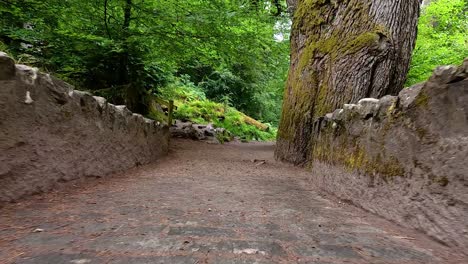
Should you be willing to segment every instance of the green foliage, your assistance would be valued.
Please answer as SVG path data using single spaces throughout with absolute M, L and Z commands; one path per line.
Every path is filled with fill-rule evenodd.
M 276 137 L 276 128 L 271 128 L 267 131 L 263 131 L 257 127 L 246 122 L 246 116 L 235 108 L 230 106 L 229 97 L 223 97 L 224 102 L 220 103 L 208 100 L 202 90 L 186 79 L 179 79 L 172 84 L 161 89 L 160 93 L 163 98 L 167 100 L 174 100 L 177 108 L 174 113 L 174 117 L 181 120 L 194 122 L 200 124 L 207 124 L 211 123 L 216 127 L 225 128 L 233 135 L 245 140 L 274 140 Z M 227 140 L 224 138 L 219 141 L 223 142 Z
M 127 104 L 131 110 L 147 114 L 147 103 L 145 97 L 148 93 L 156 93 L 163 87 L 176 84 L 182 75 L 207 94 L 208 99 L 220 102 L 228 95 L 232 105 L 254 117 L 271 122 L 277 122 L 285 76 L 289 65 L 288 41 L 278 41 L 275 36 L 288 34 L 287 24 L 290 18 L 281 11 L 285 11 L 285 1 L 169 0 L 165 1 L 147 0 L 86 0 L 80 1 L 40 0 L 0 1 L 0 39 L 7 47 L 0 46 L 2 50 L 7 49 L 17 58 L 53 73 L 82 89 L 86 89 L 106 97 L 112 102 L 118 104 Z
M 170 82 L 170 84 L 164 87 L 160 88 L 158 92 L 159 92 L 160 96 L 167 100 L 174 100 L 176 104 L 194 101 L 202 101 L 206 100 L 206 96 L 203 90 L 199 87 L 189 80 L 189 75 L 183 75 L 180 77 L 176 78 Z
M 437 0 L 432 2 L 427 6 L 423 8 L 419 23 L 418 37 L 407 82 L 408 86 L 424 81 L 430 76 L 434 68 L 441 65 L 458 64 L 468 55 L 468 2 L 465 0 Z
M 204 124 L 212 123 L 216 127 L 226 128 L 232 135 L 240 137 L 241 139 L 250 140 L 273 140 L 276 138 L 276 134 L 275 130 L 263 131 L 256 127 L 245 122 L 244 114 L 233 107 L 228 107 L 225 112 L 224 107 L 222 104 L 207 100 L 201 101 L 193 101 L 179 105 L 177 110 L 175 112 L 175 117 L 182 120 L 188 120 L 195 123 Z
M 6 53 L 10 52 L 8 50 L 8 46 L 1 41 L 0 42 L 0 51 L 6 52 Z
M 193 101 L 178 105 L 178 109 L 175 112 L 175 117 L 182 120 L 189 120 L 196 123 L 205 124 L 211 123 L 216 121 L 224 116 L 224 108 L 221 104 L 213 102 L 208 100 L 204 100 L 200 101 L 196 100 L 197 101 Z
M 234 135 L 238 136 L 242 139 L 249 140 L 253 140 L 268 141 L 275 140 L 277 131 L 276 128 L 271 128 L 267 131 L 263 131 L 252 125 L 250 125 L 245 122 L 243 114 L 234 108 L 228 108 L 228 110 L 225 114 L 225 119 L 219 122 L 215 122 L 215 125 L 222 127 L 226 129 Z

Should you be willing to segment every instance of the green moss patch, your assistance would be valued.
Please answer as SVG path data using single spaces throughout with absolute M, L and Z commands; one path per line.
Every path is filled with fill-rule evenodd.
M 391 178 L 399 176 L 401 177 L 405 175 L 405 170 L 396 157 L 391 156 L 384 158 L 380 153 L 374 156 L 369 154 L 362 146 L 359 140 L 348 135 L 342 134 L 338 135 L 334 135 L 330 126 L 321 131 L 320 139 L 314 140 L 314 144 L 311 155 L 312 155 L 311 160 L 319 160 L 319 161 L 334 165 L 343 165 L 349 172 L 358 171 L 370 176 L 377 175 L 381 176 L 384 181 L 388 182 Z
M 175 101 L 175 105 L 177 108 L 174 112 L 174 118 L 200 124 L 212 124 L 216 127 L 223 128 L 229 131 L 231 135 L 239 137 L 242 140 L 254 140 L 267 141 L 276 139 L 277 128 L 271 127 L 265 129 L 267 126 L 247 116 L 233 107 L 225 104 L 207 100 L 202 91 L 198 90 L 194 87 L 186 87 L 182 86 L 176 88 L 172 87 L 163 89 L 162 96 L 167 100 L 171 99 Z M 221 142 L 230 141 L 230 135 L 219 135 L 218 140 Z

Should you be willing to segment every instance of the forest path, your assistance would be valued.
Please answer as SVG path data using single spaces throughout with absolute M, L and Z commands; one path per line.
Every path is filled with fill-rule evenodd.
M 307 181 L 312 174 L 302 169 L 275 162 L 273 158 L 273 143 L 232 143 L 224 145 L 215 145 L 185 140 L 173 140 L 170 155 L 156 163 L 103 179 L 90 179 L 85 182 L 65 185 L 62 190 L 35 196 L 0 209 L 0 263 L 76 264 L 101 263 L 167 263 L 171 264 L 184 263 L 321 263 L 468 263 L 452 254 L 449 249 L 417 233 L 397 226 L 352 206 L 319 194 Z

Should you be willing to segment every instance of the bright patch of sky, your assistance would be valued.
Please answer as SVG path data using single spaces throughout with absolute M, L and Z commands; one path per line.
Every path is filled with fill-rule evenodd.
M 274 34 L 274 38 L 277 42 L 281 42 L 289 39 L 290 31 L 290 30 L 292 23 L 291 19 L 283 19 L 285 20 L 280 20 L 275 23 L 274 30 L 276 33 Z

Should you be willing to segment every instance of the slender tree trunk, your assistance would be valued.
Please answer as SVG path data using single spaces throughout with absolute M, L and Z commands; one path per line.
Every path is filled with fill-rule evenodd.
M 132 0 L 126 0 L 126 3 L 124 9 L 124 15 L 123 30 L 127 32 L 127 35 L 129 29 L 131 17 L 132 7 Z
M 346 103 L 352 103 L 366 97 L 380 97 L 387 94 L 396 94 L 403 88 L 415 42 L 420 4 L 420 0 L 297 0 L 288 0 L 288 4 L 295 9 L 291 39 L 291 65 L 284 97 L 283 109 L 278 136 L 276 155 L 278 159 L 301 165 L 309 159 L 312 124 L 315 118 L 330 112 Z
M 140 91 L 139 87 L 135 86 L 134 82 L 130 73 L 130 54 L 129 50 L 128 39 L 130 36 L 130 27 L 132 11 L 132 0 L 125 0 L 125 4 L 123 9 L 124 13 L 124 17 L 122 29 L 123 31 L 123 35 L 122 39 L 123 45 L 123 51 L 121 55 L 121 72 L 120 76 L 123 80 L 123 84 L 126 85 L 126 96 L 125 100 L 127 106 L 131 111 L 143 114 L 145 114 L 145 110 L 142 104 L 142 100 Z
M 108 1 L 110 0 L 105 0 L 104 3 L 104 21 L 106 32 L 110 40 L 111 38 L 112 40 L 112 37 L 109 29 L 108 22 Z
M 122 32 L 120 35 L 120 40 L 122 44 L 123 51 L 118 55 L 120 56 L 118 76 L 119 82 L 121 85 L 125 85 L 129 84 L 130 80 L 129 73 L 129 49 L 127 41 L 129 34 L 131 17 L 132 7 L 132 0 L 125 0 L 125 3 L 123 7 L 124 15 L 122 27 Z

